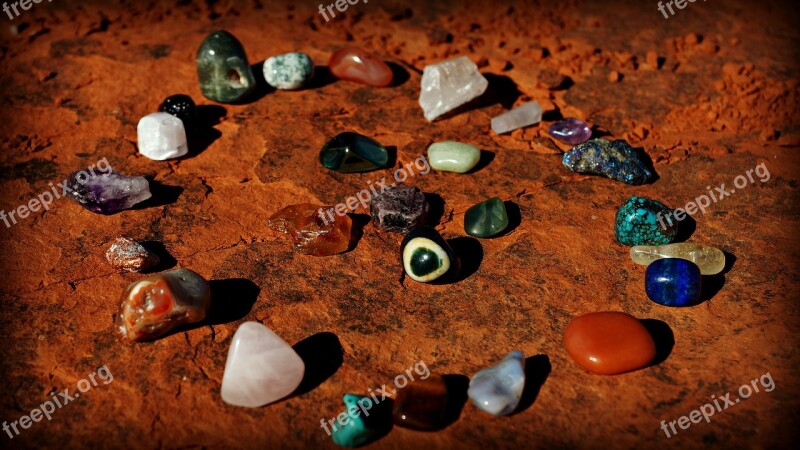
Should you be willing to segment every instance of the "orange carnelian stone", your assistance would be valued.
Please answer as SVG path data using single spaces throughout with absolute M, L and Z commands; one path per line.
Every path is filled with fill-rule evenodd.
M 340 49 L 332 55 L 329 61 L 329 69 L 332 74 L 338 78 L 361 83 L 373 86 L 382 87 L 388 86 L 392 82 L 393 74 L 391 69 L 386 63 L 360 48 L 354 47 Z
M 564 342 L 566 350 L 577 363 L 589 371 L 597 374 L 612 375 L 632 371 L 647 366 L 656 356 L 656 345 L 651 335 L 642 323 L 631 315 L 620 312 L 598 312 L 584 315 L 573 319 L 565 329 Z
M 334 212 L 332 207 L 322 206 L 305 203 L 301 204 L 288 206 L 270 217 L 268 224 L 271 229 L 287 234 L 293 239 L 295 250 L 301 253 L 316 256 L 329 256 L 347 251 L 350 246 L 352 221 L 348 215 L 338 215 Z

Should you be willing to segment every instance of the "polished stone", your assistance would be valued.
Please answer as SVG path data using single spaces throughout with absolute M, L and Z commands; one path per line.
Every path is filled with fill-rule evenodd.
M 199 48 L 197 53 L 196 62 L 200 88 L 204 96 L 211 100 L 222 103 L 238 103 L 244 101 L 256 87 L 256 82 L 242 44 L 231 34 L 226 31 L 220 30 L 209 34 Z
M 563 165 L 574 172 L 600 175 L 632 185 L 640 185 L 649 182 L 653 177 L 644 161 L 628 143 L 622 140 L 618 140 L 610 142 L 604 139 L 594 139 L 575 146 L 563 155 Z
M 584 121 L 574 118 L 566 118 L 551 125 L 548 129 L 550 136 L 566 144 L 573 145 L 578 145 L 590 139 L 592 134 L 591 127 Z
M 509 224 L 509 220 L 505 205 L 502 199 L 496 197 L 474 205 L 466 211 L 464 219 L 464 227 L 467 234 L 481 238 L 486 238 L 497 235 L 505 230 Z
M 593 373 L 605 375 L 615 375 L 643 368 L 652 362 L 656 354 L 656 345 L 651 335 L 642 323 L 631 315 L 621 312 L 595 312 L 572 319 L 566 328 L 564 335 L 564 344 L 568 353 L 580 366 Z
M 425 224 L 428 210 L 428 205 L 424 193 L 416 187 L 406 186 L 391 186 L 371 198 L 370 205 L 370 213 L 376 226 L 384 231 L 390 232 L 407 233 L 416 228 Z
M 476 406 L 486 412 L 495 416 L 502 416 L 510 414 L 517 408 L 521 399 L 525 384 L 524 357 L 522 351 L 512 351 L 496 365 L 482 370 L 474 375 L 470 381 L 468 393 L 470 399 Z
M 458 269 L 458 263 L 454 253 L 447 243 L 435 229 L 426 226 L 418 228 L 407 234 L 401 246 L 403 267 L 406 273 L 412 279 L 419 282 L 431 282 L 448 278 L 456 273 Z
M 180 118 L 164 112 L 156 112 L 143 117 L 139 122 L 137 128 L 138 147 L 140 154 L 150 159 L 159 161 L 181 157 L 188 153 L 187 137 L 184 124 Z
M 221 384 L 221 397 L 224 402 L 232 405 L 246 407 L 258 407 L 275 402 L 291 394 L 301 384 L 305 371 L 304 362 L 292 347 L 271 330 L 259 322 L 250 321 L 241 324 L 233 336 L 227 358 Z
M 210 304 L 210 287 L 208 282 L 200 275 L 188 269 L 176 269 L 170 271 L 152 275 L 130 284 L 123 293 L 121 303 L 115 318 L 116 329 L 123 339 L 133 341 L 153 340 L 165 334 L 179 325 L 199 322 L 206 317 Z
M 362 49 L 355 47 L 350 47 L 339 50 L 332 55 L 329 62 L 329 70 L 336 77 L 341 79 L 360 83 L 378 87 L 385 87 L 392 83 L 393 73 L 390 67 L 386 63 Z
M 266 82 L 271 86 L 277 89 L 288 90 L 299 89 L 307 85 L 313 77 L 314 73 L 314 63 L 307 54 L 299 52 L 293 52 L 270 57 L 263 63 L 263 72 Z
M 428 378 L 415 380 L 398 391 L 393 403 L 393 420 L 395 425 L 417 430 L 426 431 L 438 430 L 444 428 L 448 421 L 448 410 L 451 400 L 447 384 L 442 376 L 432 374 Z
M 160 261 L 159 257 L 151 252 L 134 240 L 127 237 L 117 237 L 106 251 L 105 256 L 110 265 L 120 272 L 139 272 L 147 270 L 158 265 Z
M 427 151 L 428 161 L 431 168 L 438 170 L 459 173 L 465 173 L 470 171 L 477 165 L 480 160 L 481 153 L 479 149 L 473 145 L 451 141 L 443 141 L 434 143 L 429 146 Z
M 343 399 L 345 406 L 345 410 L 342 414 L 337 415 L 337 421 L 333 423 L 331 436 L 334 444 L 342 447 L 353 448 L 363 446 L 372 442 L 384 434 L 385 427 L 369 416 L 364 414 L 365 410 L 368 415 L 370 411 L 375 405 L 373 400 L 369 397 L 352 394 L 344 394 Z M 344 426 L 338 420 L 339 417 L 343 417 Z
M 364 172 L 389 167 L 389 153 L 385 147 L 373 139 L 353 132 L 344 132 L 334 137 L 325 144 L 320 152 L 319 158 L 322 165 L 329 169 L 345 173 Z
M 347 251 L 350 245 L 352 224 L 351 218 L 345 214 L 339 215 L 330 207 L 305 203 L 288 206 L 269 217 L 268 225 L 274 231 L 286 234 L 293 240 L 294 248 L 297 252 L 314 256 L 330 256 Z
M 690 261 L 678 258 L 665 258 L 654 261 L 647 267 L 645 275 L 645 290 L 649 298 L 659 304 L 666 306 L 692 306 L 699 301 L 701 293 L 701 272 L 697 265 Z
M 477 67 L 466 55 L 446 61 L 429 65 L 424 68 L 421 80 L 421 88 L 419 103 L 427 120 L 431 121 L 461 106 L 482 95 L 488 87 L 488 81 L 479 71 Z
M 68 176 L 66 182 L 67 197 L 91 212 L 105 214 L 111 214 L 131 208 L 135 205 L 152 197 L 147 179 L 140 176 L 126 176 L 118 172 L 110 171 L 106 173 L 89 173 L 85 171 L 76 171 Z
M 191 130 L 196 129 L 198 125 L 197 108 L 195 103 L 190 96 L 183 94 L 176 94 L 165 99 L 159 107 L 159 112 L 167 113 L 178 118 L 183 122 L 185 130 Z
M 542 119 L 542 108 L 538 102 L 535 101 L 526 103 L 511 110 L 493 118 L 491 121 L 491 128 L 497 134 L 502 134 L 510 132 L 517 129 L 527 127 L 539 123 Z
M 643 245 L 662 245 L 671 243 L 676 239 L 678 231 L 678 223 L 674 221 L 669 221 L 665 218 L 673 211 L 661 203 L 650 199 L 633 196 L 628 199 L 617 211 L 614 230 L 615 238 L 619 243 L 630 246 Z
M 702 275 L 714 275 L 719 273 L 725 268 L 726 262 L 725 254 L 717 248 L 690 243 L 675 243 L 659 246 L 635 246 L 631 248 L 630 255 L 633 261 L 638 264 L 647 266 L 656 260 L 664 258 L 681 258 L 695 263 L 700 269 Z

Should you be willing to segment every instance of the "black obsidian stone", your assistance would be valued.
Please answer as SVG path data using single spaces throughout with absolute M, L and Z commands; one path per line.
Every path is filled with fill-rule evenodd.
M 184 124 L 184 126 L 187 130 L 195 128 L 197 124 L 197 108 L 195 103 L 190 96 L 183 94 L 177 94 L 171 96 L 164 100 L 159 109 L 160 112 L 165 112 L 181 119 Z
M 452 249 L 436 230 L 427 226 L 416 229 L 407 234 L 401 246 L 402 260 L 405 272 L 415 281 L 428 283 L 439 280 L 445 280 L 454 276 L 458 271 L 458 261 Z

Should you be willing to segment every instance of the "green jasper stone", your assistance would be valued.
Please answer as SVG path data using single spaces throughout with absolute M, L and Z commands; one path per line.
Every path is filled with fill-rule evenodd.
M 475 167 L 478 163 L 480 159 L 480 150 L 475 146 L 458 142 L 450 141 L 444 141 L 435 143 L 430 145 L 427 152 L 430 167 L 437 170 L 461 173 L 466 173 Z
M 465 231 L 470 235 L 481 238 L 491 237 L 500 233 L 508 227 L 509 220 L 504 201 L 496 197 L 477 204 L 473 206 L 466 211 L 464 222 Z
M 368 415 L 370 410 L 374 405 L 374 401 L 369 397 L 352 394 L 344 394 L 345 412 L 348 417 L 344 425 L 337 421 L 333 423 L 331 436 L 334 443 L 339 446 L 351 448 L 363 446 L 375 440 L 383 435 L 383 430 L 369 421 L 369 416 L 365 416 L 362 411 L 366 411 Z
M 616 216 L 614 231 L 615 237 L 619 243 L 630 246 L 643 245 L 664 245 L 675 241 L 678 233 L 678 223 L 672 215 L 672 210 L 658 201 L 634 196 L 628 199 L 619 209 Z
M 232 34 L 222 30 L 212 32 L 202 43 L 197 53 L 197 68 L 200 86 L 203 95 L 211 100 L 223 103 L 237 103 L 245 99 L 255 88 L 256 82 L 242 45 Z
M 389 154 L 385 147 L 373 139 L 353 132 L 345 132 L 336 136 L 326 143 L 321 150 L 319 158 L 323 166 L 329 169 L 344 173 L 364 172 L 388 167 L 389 161 Z

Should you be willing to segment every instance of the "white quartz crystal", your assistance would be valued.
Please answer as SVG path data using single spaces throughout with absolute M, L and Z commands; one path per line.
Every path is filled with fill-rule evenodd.
M 542 109 L 538 102 L 534 101 L 520 106 L 496 117 L 491 120 L 491 126 L 493 131 L 498 134 L 506 133 L 514 130 L 532 125 L 540 122 L 542 118 Z
M 432 121 L 452 110 L 482 95 L 488 87 L 488 81 L 480 73 L 476 65 L 465 55 L 454 59 L 426 66 L 421 79 L 421 91 L 419 101 L 427 120 Z
M 302 360 L 293 348 L 267 327 L 259 322 L 244 322 L 234 334 L 227 358 L 221 385 L 221 397 L 226 403 L 238 406 L 257 407 L 272 403 L 289 395 L 299 386 L 304 376 L 305 366 Z
M 187 138 L 183 122 L 178 118 L 165 112 L 157 112 L 144 117 L 139 121 L 137 129 L 139 152 L 143 155 L 154 160 L 164 160 L 181 157 L 188 153 Z

